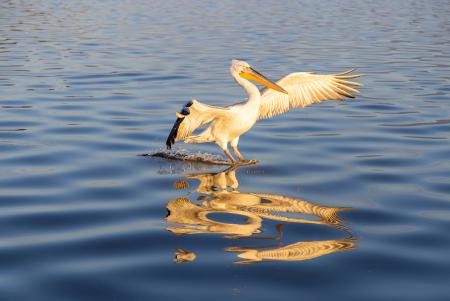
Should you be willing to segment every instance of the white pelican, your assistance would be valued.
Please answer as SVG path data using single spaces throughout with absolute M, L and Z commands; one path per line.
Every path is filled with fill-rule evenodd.
M 271 81 L 255 70 L 245 61 L 233 60 L 230 68 L 231 74 L 237 83 L 243 87 L 248 94 L 248 100 L 226 107 L 221 107 L 208 105 L 195 100 L 188 102 L 179 113 L 176 113 L 177 119 L 167 139 L 166 143 L 168 150 L 176 141 L 183 140 L 187 143 L 197 143 L 214 142 L 221 148 L 233 164 L 237 162 L 228 149 L 228 142 L 239 159 L 244 162 L 244 158 L 237 148 L 240 136 L 250 130 L 259 119 L 269 118 L 286 112 L 293 108 L 302 107 L 327 100 L 341 100 L 345 97 L 354 98 L 351 92 L 358 93 L 359 91 L 348 86 L 363 86 L 357 83 L 345 79 L 356 78 L 361 74 L 350 74 L 354 69 L 342 73 L 322 75 L 309 72 L 300 72 L 292 73 L 282 78 L 275 83 Z M 191 135 L 196 129 L 207 124 L 211 124 L 204 131 L 197 135 Z M 268 88 L 261 91 L 250 80 L 256 81 Z

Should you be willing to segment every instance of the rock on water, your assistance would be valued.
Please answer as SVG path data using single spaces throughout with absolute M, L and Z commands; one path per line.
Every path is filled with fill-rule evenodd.
M 233 166 L 237 165 L 241 166 L 248 165 L 252 165 L 260 162 L 256 160 L 251 160 L 240 162 L 239 161 L 233 164 L 232 162 L 219 156 L 205 153 L 191 153 L 179 151 L 157 151 L 152 153 L 144 154 L 142 156 L 156 157 L 163 158 L 171 160 L 175 160 L 189 162 L 203 163 L 207 164 L 216 165 L 224 165 L 228 166 L 233 165 Z
M 145 156 L 156 157 L 163 158 L 173 160 L 188 161 L 199 162 L 208 164 L 221 165 L 231 165 L 230 161 L 214 155 L 209 154 L 197 153 L 196 154 L 176 151 L 159 151 L 142 155 Z

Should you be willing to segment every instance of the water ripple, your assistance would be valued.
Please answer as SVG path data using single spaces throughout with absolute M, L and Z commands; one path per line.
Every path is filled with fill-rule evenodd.
M 355 300 L 448 300 L 450 261 L 448 256 L 450 219 L 449 58 L 450 6 L 446 1 L 336 2 L 315 1 L 289 2 L 226 1 L 213 3 L 148 1 L 119 2 L 107 1 L 50 1 L 30 2 L 1 1 L 0 6 L 0 195 L 0 300 L 204 300 L 344 299 Z M 258 123 L 252 131 L 240 138 L 240 149 L 247 158 L 261 160 L 257 165 L 226 171 L 217 166 L 181 163 L 136 155 L 162 149 L 176 111 L 192 97 L 216 105 L 228 105 L 246 96 L 229 76 L 229 61 L 234 58 L 244 58 L 272 80 L 294 71 L 333 73 L 357 66 L 364 74 L 360 97 L 346 102 L 329 101 Z M 179 145 L 184 152 L 223 156 L 215 145 Z M 174 263 L 179 248 L 196 259 Z

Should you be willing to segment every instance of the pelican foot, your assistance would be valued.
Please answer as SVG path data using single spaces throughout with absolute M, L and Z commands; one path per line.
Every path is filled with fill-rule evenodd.
M 237 161 L 232 164 L 236 166 L 241 166 L 252 165 L 256 164 L 260 161 L 258 160 L 239 160 L 241 161 Z

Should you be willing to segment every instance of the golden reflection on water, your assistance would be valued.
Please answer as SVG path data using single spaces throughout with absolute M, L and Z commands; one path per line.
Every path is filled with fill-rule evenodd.
M 174 259 L 176 263 L 189 262 L 194 261 L 196 258 L 196 254 L 192 252 L 191 252 L 178 248 L 175 252 L 175 257 Z
M 226 251 L 239 252 L 238 257 L 243 260 L 236 261 L 236 263 L 251 263 L 265 261 L 294 261 L 307 260 L 333 253 L 350 250 L 355 247 L 356 239 L 352 236 L 349 228 L 343 225 L 343 220 L 336 214 L 350 209 L 348 208 L 321 206 L 300 199 L 271 194 L 240 192 L 238 190 L 239 183 L 236 177 L 237 166 L 218 173 L 198 173 L 185 175 L 185 179 L 195 179 L 200 181 L 196 191 L 202 195 L 197 198 L 198 203 L 184 197 L 171 200 L 166 206 L 169 212 L 166 220 L 174 225 L 166 229 L 177 235 L 211 233 L 225 234 L 224 237 L 236 239 L 245 238 L 255 240 L 268 240 L 279 241 L 276 245 L 254 247 L 227 247 Z M 281 230 L 284 223 L 303 223 L 327 225 L 343 231 L 346 235 L 342 239 L 319 241 L 303 241 L 283 246 L 282 241 L 283 234 Z M 264 220 L 270 220 L 280 222 L 277 227 L 278 235 L 274 237 L 260 237 L 261 227 Z M 224 213 L 243 217 L 246 223 L 231 223 L 214 220 L 210 215 L 214 214 L 213 218 Z M 188 183 L 184 181 L 174 182 L 174 189 L 189 188 Z

